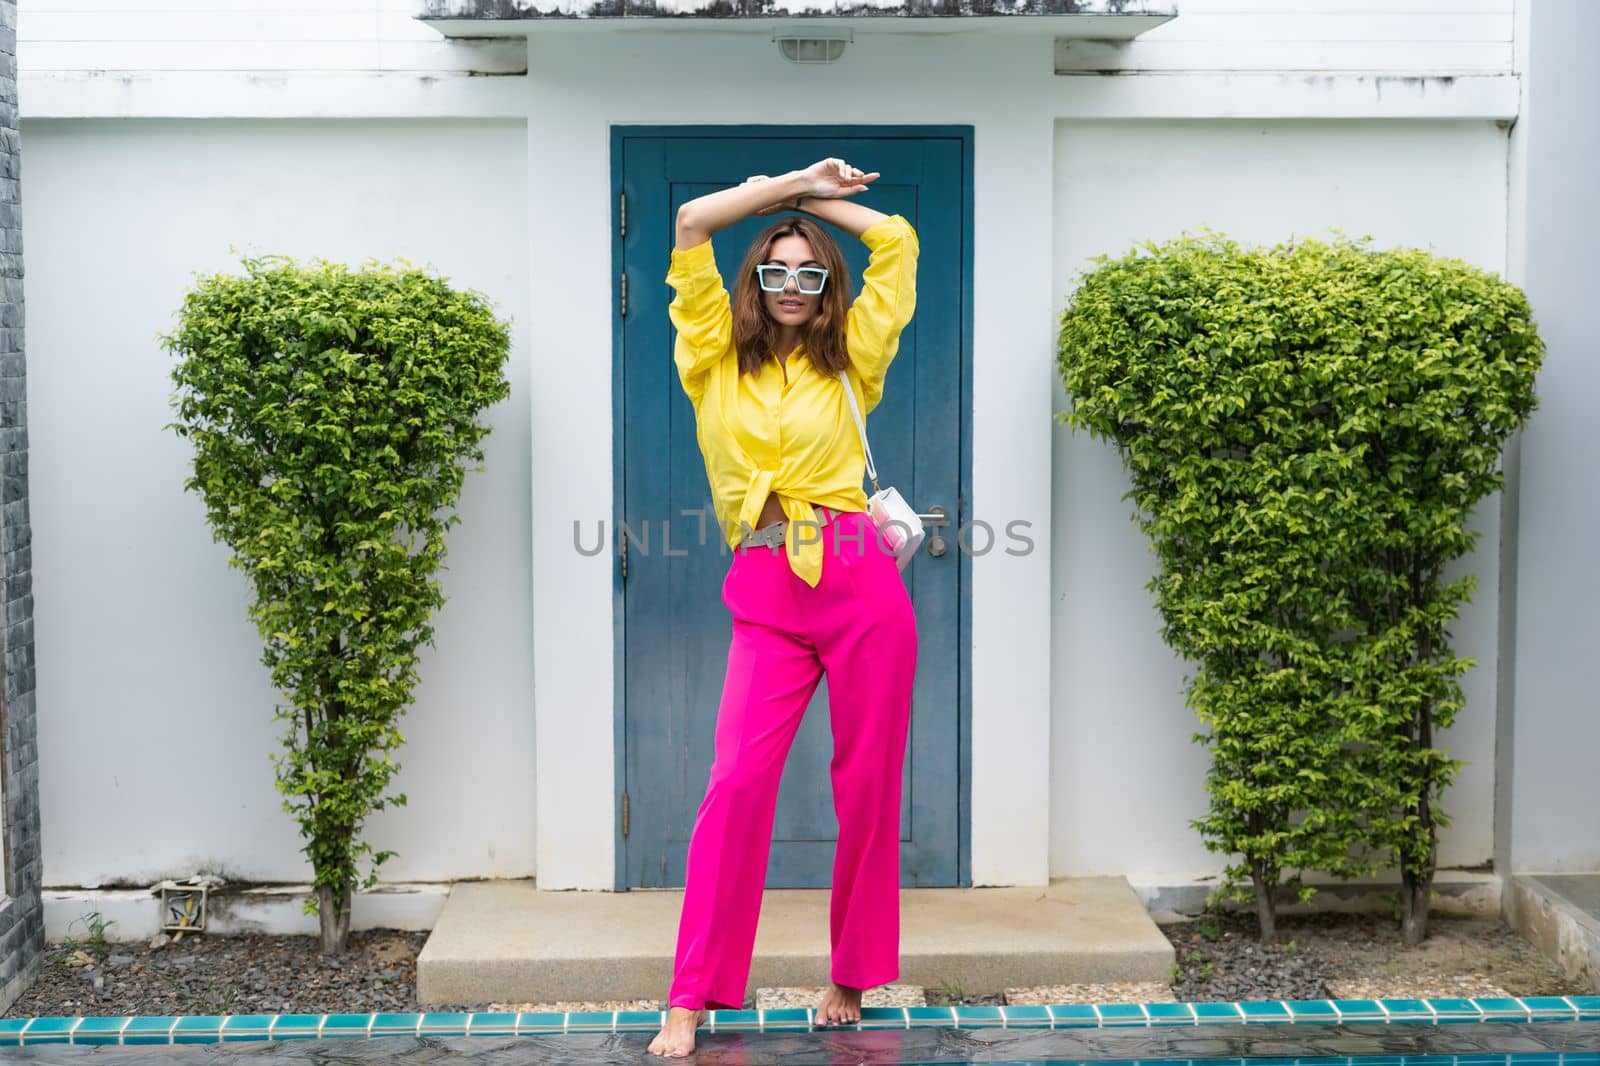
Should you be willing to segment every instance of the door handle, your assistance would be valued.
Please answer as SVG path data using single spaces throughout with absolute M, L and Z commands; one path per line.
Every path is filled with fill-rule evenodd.
M 947 540 L 939 533 L 939 528 L 949 524 L 950 518 L 946 509 L 943 505 L 936 505 L 931 508 L 929 513 L 919 513 L 918 518 L 922 520 L 925 525 L 933 527 L 927 543 L 929 556 L 939 557 L 945 554 L 948 548 Z

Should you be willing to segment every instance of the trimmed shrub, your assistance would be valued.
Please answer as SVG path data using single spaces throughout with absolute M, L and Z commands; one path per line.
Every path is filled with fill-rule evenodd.
M 1461 705 L 1460 676 L 1472 663 L 1450 651 L 1447 627 L 1475 587 L 1471 575 L 1445 583 L 1442 569 L 1470 550 L 1477 536 L 1465 525 L 1475 503 L 1499 487 L 1502 442 L 1533 410 L 1533 381 L 1542 350 L 1521 291 L 1482 270 L 1417 250 L 1376 250 L 1366 242 L 1305 240 L 1262 250 L 1204 233 L 1096 260 L 1062 314 L 1057 363 L 1073 405 L 1061 420 L 1117 444 L 1131 479 L 1136 515 L 1161 564 L 1152 584 L 1166 642 L 1195 665 L 1186 692 L 1212 754 L 1209 811 L 1194 823 L 1210 848 L 1230 855 L 1224 890 L 1238 899 L 1253 894 L 1263 939 L 1275 934 L 1275 895 L 1282 885 L 1309 899 L 1303 870 L 1357 877 L 1388 861 L 1402 872 L 1406 938 L 1423 936 L 1441 813 L 1437 798 L 1460 765 L 1435 743 Z
M 445 602 L 436 579 L 468 463 L 482 464 L 480 412 L 510 394 L 503 372 L 510 337 L 481 294 L 460 292 L 416 269 L 366 264 L 359 271 L 319 260 L 304 267 L 285 257 L 243 258 L 246 274 L 201 277 L 184 298 L 177 329 L 162 340 L 176 357 L 173 430 L 195 446 L 193 473 L 184 486 L 203 497 L 214 538 L 231 548 L 230 564 L 249 575 L 256 596 L 249 613 L 265 643 L 263 661 L 289 703 L 277 707 L 285 752 L 274 761 L 285 808 L 298 821 L 317 890 L 307 909 L 319 914 L 324 952 L 345 950 L 352 893 L 376 882 L 378 867 L 394 853 L 374 851 L 359 835 L 368 814 L 406 799 L 385 793 L 399 766 L 391 757 L 403 740 L 397 723 L 416 686 L 417 647 L 432 640 L 431 614 Z

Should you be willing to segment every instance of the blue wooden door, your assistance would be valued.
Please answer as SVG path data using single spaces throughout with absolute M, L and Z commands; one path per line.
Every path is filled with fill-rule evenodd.
M 718 593 L 732 554 L 720 534 L 695 433 L 694 411 L 673 370 L 667 275 L 676 209 L 686 201 L 760 173 L 775 175 L 832 155 L 883 175 L 859 202 L 912 221 L 920 238 L 918 308 L 887 376 L 883 399 L 867 420 L 881 485 L 895 485 L 919 511 L 951 514 L 942 555 L 925 546 L 904 574 L 919 618 L 919 653 L 901 825 L 903 883 L 911 887 L 962 884 L 966 805 L 963 775 L 962 620 L 965 559 L 955 537 L 961 501 L 965 416 L 967 141 L 957 132 L 940 136 L 921 132 L 653 129 L 614 130 L 613 153 L 617 189 L 620 322 L 617 353 L 617 504 L 628 551 L 618 565 L 619 775 L 618 888 L 682 886 L 688 838 L 707 782 L 732 623 Z M 836 831 L 828 767 L 832 749 L 823 679 L 801 726 L 782 779 L 768 878 L 769 887 L 821 887 L 829 884 Z M 714 236 L 715 258 L 731 293 L 745 248 L 772 218 L 751 218 Z M 849 234 L 835 230 L 859 292 L 867 248 Z

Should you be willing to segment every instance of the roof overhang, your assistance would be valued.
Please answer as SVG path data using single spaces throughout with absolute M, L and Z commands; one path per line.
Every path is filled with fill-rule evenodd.
M 420 0 L 424 9 L 416 18 L 449 38 L 513 37 L 553 31 L 748 32 L 798 31 L 913 34 L 946 34 L 970 32 L 1017 32 L 1114 40 L 1127 40 L 1177 17 L 1177 0 L 819 0 L 762 0 L 431 0 Z

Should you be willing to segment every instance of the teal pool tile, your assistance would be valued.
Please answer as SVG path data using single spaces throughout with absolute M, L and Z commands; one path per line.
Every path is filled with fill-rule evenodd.
M 1048 1007 L 1035 1005 L 1020 1005 L 1002 1007 L 1002 1013 L 1008 1028 L 1048 1027 L 1052 1024 Z
M 1576 1009 L 1564 999 L 1559 997 L 1522 997 L 1521 1001 L 1537 1019 L 1571 1019 L 1576 1017 Z
M 709 1017 L 713 1032 L 734 1031 L 759 1031 L 761 1027 L 761 1016 L 758 1010 L 721 1010 L 712 1012 Z
M 123 1031 L 122 1040 L 123 1045 L 171 1044 L 171 1034 L 179 1019 L 171 1016 L 135 1016 Z
M 667 1016 L 667 1011 L 622 1011 L 617 1014 L 617 1032 L 655 1032 L 661 1028 Z M 496 1015 L 479 1014 L 475 1016 L 472 1031 L 476 1034 L 480 1028 L 480 1020 L 487 1017 L 500 1017 Z
M 958 1006 L 955 1011 L 956 1017 L 955 1026 L 964 1029 L 989 1028 L 1002 1028 L 1005 1020 L 999 1006 L 975 1005 L 973 1006 Z
M 366 1036 L 373 1018 L 372 1014 L 328 1014 L 321 1023 L 320 1034 L 323 1038 L 338 1037 Z
M 1383 999 L 1380 1004 L 1392 1020 L 1421 1021 L 1432 1021 L 1435 1015 L 1421 999 Z
M 22 1043 L 26 1045 L 63 1043 L 68 1043 L 73 1029 L 81 1020 L 76 1017 L 41 1017 L 33 1020 L 33 1024 L 26 1027 L 22 1034 Z
M 423 1013 L 420 1018 L 419 1033 L 434 1035 L 465 1035 L 471 1015 L 463 1012 L 441 1012 L 439 1013 Z M 610 1028 L 611 1012 L 606 1012 L 607 1024 L 607 1032 Z
M 211 1044 L 220 1042 L 222 1025 L 225 1019 L 220 1016 L 186 1016 L 179 1018 L 172 1034 L 172 1041 L 176 1044 Z
M 277 1016 L 270 1029 L 270 1040 L 314 1039 L 318 1037 L 323 1015 L 311 1014 L 283 1014 Z
M 1503 1021 L 1512 1021 L 1527 1020 L 1529 1013 L 1519 1000 L 1508 997 L 1491 997 L 1489 998 L 1474 998 L 1473 1002 L 1484 1014 L 1486 1020 Z
M 368 1031 L 369 1035 L 378 1036 L 415 1035 L 422 1016 L 415 1013 L 380 1013 L 372 1016 Z
M 1580 1019 L 1587 1020 L 1600 1020 L 1600 996 L 1571 996 L 1565 997 L 1574 1007 Z
M 782 1029 L 809 1029 L 811 1024 L 810 1010 L 806 1008 L 776 1008 L 763 1011 L 764 1025 L 767 1030 Z
M 1338 1016 L 1331 1002 L 1327 1000 L 1292 1000 L 1284 1002 L 1289 1011 L 1294 1022 L 1337 1022 Z
M 1435 1024 L 1450 1024 L 1477 1023 L 1486 1019 L 1483 1014 L 1470 999 L 1448 997 L 1428 1001 L 1436 1013 Z
M 523 1012 L 518 1015 L 518 1028 L 520 1033 L 539 1032 L 547 1033 L 564 1031 L 567 1015 L 557 1012 Z
M 1074 1005 L 1050 1005 L 1049 1008 L 1054 1028 L 1099 1027 L 1099 1019 L 1093 1007 L 1088 1005 L 1078 1004 Z
M 898 1020 L 903 1019 L 904 1007 L 882 1006 L 862 1007 L 862 1020 Z
M 1121 1004 L 1101 1004 L 1096 1006 L 1102 1025 L 1115 1027 L 1132 1026 L 1144 1026 L 1149 1024 L 1147 1016 L 1138 1004 L 1119 1003 Z
M 257 1041 L 267 1039 L 275 1017 L 271 1015 L 235 1015 L 227 1018 L 222 1028 L 222 1042 L 230 1042 Z
M 1387 1021 L 1387 1015 L 1377 1001 L 1368 999 L 1340 999 L 1332 1001 L 1341 1021 Z
M 1243 1015 L 1238 1003 L 1201 1002 L 1192 1004 L 1198 1024 L 1243 1023 Z
M 21 1042 L 21 1031 L 33 1020 L 30 1018 L 11 1018 L 7 1019 L 0 1019 L 0 1046 L 19 1046 Z
M 906 1008 L 908 1027 L 921 1028 L 949 1026 L 954 1024 L 954 1007 L 945 1007 L 924 1006 Z
M 76 1045 L 114 1045 L 120 1043 L 121 1030 L 129 1023 L 129 1017 L 84 1017 L 71 1033 L 72 1043 Z
M 1282 1003 L 1275 1001 L 1246 1001 L 1239 1004 L 1247 1022 L 1265 1024 L 1290 1022 L 1292 1018 L 1290 1012 Z
M 1152 1025 L 1195 1025 L 1195 1016 L 1187 1003 L 1149 1003 L 1144 1005 Z
M 575 1033 L 582 1032 L 611 1032 L 615 1029 L 616 1013 L 608 1011 L 568 1013 L 566 1021 L 566 1031 Z M 710 1012 L 714 1015 L 723 1015 L 736 1012 L 720 1012 Z

